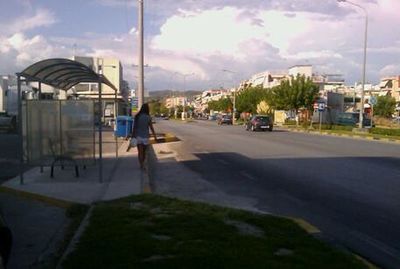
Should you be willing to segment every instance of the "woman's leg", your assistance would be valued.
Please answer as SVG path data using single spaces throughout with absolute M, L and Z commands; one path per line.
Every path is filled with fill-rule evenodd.
M 143 156 L 142 154 L 143 158 L 143 164 L 144 164 L 146 157 L 147 145 L 143 145 Z
M 141 144 L 139 144 L 137 145 L 138 149 L 138 158 L 140 166 L 140 168 L 144 168 L 144 149 L 145 145 Z

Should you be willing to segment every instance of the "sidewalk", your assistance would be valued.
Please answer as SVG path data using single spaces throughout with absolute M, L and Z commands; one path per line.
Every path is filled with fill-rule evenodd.
M 54 171 L 54 178 L 50 178 L 50 168 L 45 168 L 43 174 L 38 167 L 31 169 L 24 174 L 24 184 L 20 185 L 19 176 L 1 184 L 0 199 L 1 209 L 4 217 L 13 234 L 13 244 L 8 268 L 41 268 L 41 261 L 55 254 L 58 244 L 64 238 L 65 229 L 70 221 L 65 215 L 66 207 L 72 203 L 91 204 L 96 202 L 115 199 L 143 192 L 143 182 L 147 181 L 148 175 L 139 169 L 136 148 L 126 152 L 129 142 L 125 141 L 119 148 L 119 158 L 115 159 L 115 155 L 108 153 L 104 154 L 103 161 L 103 183 L 99 183 L 99 165 L 89 166 L 85 169 L 79 168 L 80 177 L 76 178 L 73 167 L 66 167 L 62 171 L 58 166 Z

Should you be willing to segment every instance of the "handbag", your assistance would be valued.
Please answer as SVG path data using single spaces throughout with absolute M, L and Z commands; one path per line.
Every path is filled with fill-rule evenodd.
M 137 139 L 134 137 L 133 136 L 130 140 L 130 147 L 136 147 L 137 145 Z

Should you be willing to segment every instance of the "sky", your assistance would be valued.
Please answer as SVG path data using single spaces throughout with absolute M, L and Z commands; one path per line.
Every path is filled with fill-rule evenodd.
M 365 15 L 362 10 L 348 3 L 339 3 L 335 0 L 144 0 L 145 65 L 145 88 L 150 91 L 169 89 L 182 90 L 205 90 L 211 88 L 238 86 L 239 81 L 250 78 L 253 74 L 269 70 L 285 70 L 291 66 L 299 64 L 313 64 L 313 72 L 323 74 L 342 74 L 348 86 L 361 81 L 362 73 Z M 137 0 L 0 0 L 0 74 L 13 74 L 40 60 L 51 58 L 69 58 L 75 55 L 82 56 L 115 57 L 121 60 L 124 70 L 124 77 L 132 88 L 136 88 L 138 49 L 137 42 Z M 380 77 L 400 75 L 400 0 L 351 0 L 368 11 L 368 41 L 366 81 L 378 85 Z

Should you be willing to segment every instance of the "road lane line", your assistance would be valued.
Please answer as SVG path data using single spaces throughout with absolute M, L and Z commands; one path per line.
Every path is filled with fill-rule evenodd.
M 245 177 L 252 180 L 256 180 L 256 178 L 245 171 L 240 171 L 240 174 Z

